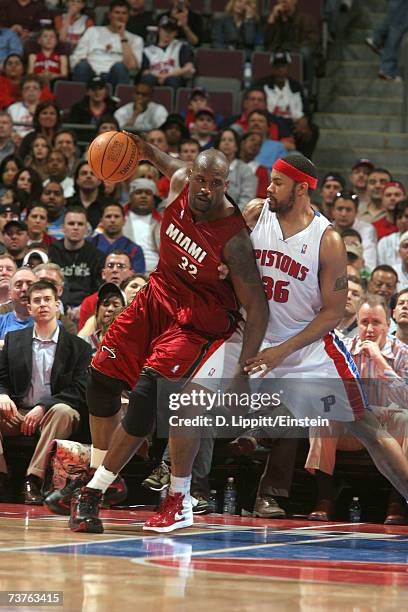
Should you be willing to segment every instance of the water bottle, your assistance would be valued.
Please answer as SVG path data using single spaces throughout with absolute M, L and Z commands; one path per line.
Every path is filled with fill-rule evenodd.
M 361 506 L 359 502 L 359 498 L 357 497 L 353 497 L 351 503 L 349 507 L 349 518 L 350 522 L 355 523 L 357 523 L 361 521 Z
M 243 79 L 244 89 L 246 89 L 250 88 L 252 80 L 252 70 L 251 63 L 249 62 L 245 62 L 243 75 Z
M 218 512 L 218 508 L 217 491 L 213 489 L 213 490 L 210 491 L 209 504 L 209 512 L 212 513 L 216 513 Z
M 223 513 L 225 514 L 234 515 L 236 512 L 236 497 L 237 495 L 233 477 L 228 477 L 227 484 L 224 491 L 224 496 Z

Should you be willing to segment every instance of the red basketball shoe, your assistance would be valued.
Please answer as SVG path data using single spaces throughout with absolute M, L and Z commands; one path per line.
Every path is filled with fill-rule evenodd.
M 180 528 L 184 528 L 193 525 L 193 519 L 192 504 L 190 498 L 186 499 L 184 494 L 180 493 L 169 493 L 156 514 L 145 522 L 142 529 L 148 531 L 153 531 L 161 533 L 166 533 Z

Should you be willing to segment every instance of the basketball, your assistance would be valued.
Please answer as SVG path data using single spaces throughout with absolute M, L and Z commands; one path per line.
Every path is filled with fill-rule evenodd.
M 138 149 L 136 144 L 131 137 L 122 132 L 114 131 L 110 131 L 101 134 L 93 140 L 88 149 L 88 162 L 92 170 L 97 177 L 102 180 L 108 180 L 112 182 L 121 182 L 131 177 L 135 172 L 138 160 Z

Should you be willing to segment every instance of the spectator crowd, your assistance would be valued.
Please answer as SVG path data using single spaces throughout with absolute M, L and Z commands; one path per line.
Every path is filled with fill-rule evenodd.
M 160 149 L 184 161 L 192 163 L 199 153 L 213 146 L 223 152 L 230 162 L 229 193 L 241 210 L 254 198 L 265 198 L 272 163 L 294 149 L 312 158 L 320 132 L 313 119 L 312 105 L 321 40 L 318 21 L 298 8 L 296 0 L 278 0 L 264 16 L 254 0 L 231 0 L 211 19 L 191 9 L 190 0 L 170 0 L 167 11 L 147 10 L 143 0 L 112 0 L 110 6 L 78 0 L 0 0 L 0 401 L 1 436 L 40 434 L 20 493 L 26 503 L 41 503 L 47 447 L 52 438 L 66 438 L 87 427 L 84 393 L 88 363 L 113 319 L 136 295 L 158 263 L 160 226 L 169 191 L 169 180 L 148 163 L 139 164 L 132 179 L 119 185 L 97 179 L 86 160 L 87 145 L 96 134 L 115 129 L 135 130 Z M 334 172 L 326 173 L 312 198 L 315 211 L 326 216 L 343 237 L 347 253 L 349 286 L 347 305 L 337 331 L 351 351 L 363 376 L 394 379 L 396 387 L 391 393 L 372 390 L 373 402 L 383 410 L 380 416 L 407 452 L 406 418 L 386 409 L 391 402 L 402 403 L 405 393 L 400 384 L 408 377 L 408 201 L 405 187 L 379 160 L 357 159 L 346 177 Z M 267 70 L 258 78 L 247 74 L 235 106 L 227 113 L 212 88 L 201 83 L 198 54 L 203 45 L 218 50 L 243 50 L 243 69 L 251 69 L 255 52 L 269 53 Z M 296 445 L 291 440 L 271 445 L 255 506 L 256 516 L 275 517 L 286 515 L 274 497 L 289 497 Z M 306 468 L 317 477 L 319 495 L 311 520 L 324 520 L 333 517 L 335 498 L 332 482 L 336 448 L 350 448 L 336 429 L 329 442 L 314 431 Z M 208 440 L 197 469 L 198 512 L 208 510 L 208 476 L 211 466 L 212 445 Z M 168 485 L 169 469 L 168 454 L 145 483 L 156 491 Z M 252 431 L 230 445 L 233 451 L 255 450 L 263 437 Z M 82 93 L 68 108 L 61 97 L 61 82 L 82 84 Z M 386 522 L 406 521 L 400 498 L 392 491 Z M 0 501 L 8 500 L 10 484 L 0 439 Z M 291 78 L 295 57 L 300 63 L 300 79 Z M 170 89 L 172 103 L 166 104 L 160 94 Z M 282 480 L 275 466 L 284 464 L 288 468 Z M 362 358 L 361 344 L 372 343 Z M 127 86 L 128 99 L 122 99 L 123 86 Z

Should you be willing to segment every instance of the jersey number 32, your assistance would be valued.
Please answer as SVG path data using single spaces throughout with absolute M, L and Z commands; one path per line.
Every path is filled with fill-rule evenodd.
M 283 303 L 287 302 L 289 295 L 289 291 L 286 287 L 290 284 L 289 281 L 285 281 L 279 280 L 275 282 L 272 278 L 267 276 L 263 276 L 262 279 L 266 296 L 268 300 L 272 300 L 276 302 Z

